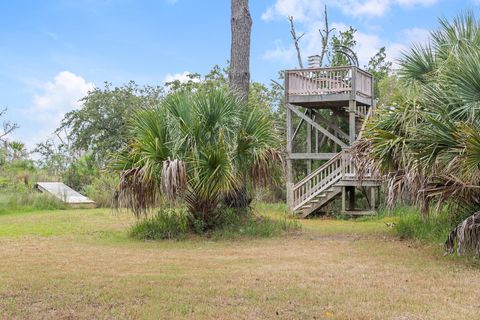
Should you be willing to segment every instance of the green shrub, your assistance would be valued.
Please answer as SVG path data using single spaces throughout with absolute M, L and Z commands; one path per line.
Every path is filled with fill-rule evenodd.
M 272 237 L 281 235 L 288 232 L 300 230 L 300 225 L 297 221 L 288 219 L 286 214 L 275 214 L 275 217 L 267 217 L 255 214 L 251 211 L 239 211 L 229 208 L 221 208 L 215 226 L 206 226 L 204 222 L 200 220 L 195 220 L 193 215 L 189 214 L 186 209 L 174 208 L 167 209 L 162 209 L 154 216 L 150 218 L 146 218 L 136 223 L 131 230 L 131 236 L 138 239 L 147 240 L 172 239 L 180 239 L 185 238 L 187 234 L 195 234 L 215 239 L 231 239 L 245 237 Z
M 92 183 L 93 178 L 98 175 L 98 168 L 94 156 L 90 154 L 86 154 L 71 164 L 63 174 L 62 181 L 67 185 L 75 190 L 80 192 L 84 192 L 86 187 Z
M 105 172 L 95 177 L 92 181 L 91 184 L 85 187 L 85 195 L 89 198 L 95 201 L 96 205 L 103 208 L 109 208 L 112 206 L 113 196 L 116 188 L 119 182 L 118 174 L 114 174 L 107 172 Z
M 182 208 L 163 208 L 156 215 L 150 218 L 146 218 L 136 223 L 131 230 L 131 236 L 138 239 L 147 240 L 171 239 L 184 237 L 189 231 L 190 223 L 189 225 L 190 215 L 186 209 Z
M 254 214 L 253 212 L 246 212 L 245 215 L 236 215 L 231 213 L 226 215 L 227 218 L 223 226 L 211 232 L 211 236 L 214 238 L 225 239 L 232 239 L 242 237 L 272 237 L 279 236 L 286 233 L 294 231 L 298 231 L 301 229 L 301 225 L 295 220 L 288 219 L 286 215 L 276 218 L 272 218 Z
M 380 214 L 384 216 L 387 215 L 399 217 L 395 225 L 395 231 L 398 236 L 403 239 L 414 239 L 428 242 L 443 243 L 447 238 L 449 233 L 462 217 L 456 217 L 450 213 L 449 214 L 448 208 L 435 212 L 430 213 L 428 216 L 422 216 L 418 210 L 414 208 L 404 207 L 399 207 L 387 214 L 385 212 Z

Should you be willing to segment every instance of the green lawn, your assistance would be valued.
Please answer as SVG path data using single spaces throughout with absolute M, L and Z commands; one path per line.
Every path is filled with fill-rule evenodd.
M 86 210 L 64 210 L 6 214 L 0 215 L 0 319 L 92 319 L 132 318 L 137 319 L 371 319 L 475 319 L 480 311 L 480 297 L 479 269 L 462 261 L 442 256 L 440 246 L 429 247 L 396 240 L 385 225 L 385 220 L 349 221 L 319 219 L 302 221 L 303 232 L 276 238 L 213 241 L 194 237 L 184 241 L 143 242 L 128 238 L 128 229 L 135 221 L 129 214 L 100 209 Z M 276 218 L 284 212 L 282 206 L 258 206 L 258 212 Z

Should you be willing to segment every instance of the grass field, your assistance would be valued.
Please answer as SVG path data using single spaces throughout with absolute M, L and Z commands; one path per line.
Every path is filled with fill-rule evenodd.
M 207 239 L 193 238 L 183 241 L 142 242 L 128 238 L 128 229 L 135 220 L 128 214 L 113 214 L 110 210 L 94 209 L 90 210 L 66 210 L 0 214 L 0 319 L 173 319 L 458 319 L 476 319 L 480 313 L 480 268 L 463 260 L 443 257 L 440 246 L 429 246 L 396 240 L 382 220 L 361 221 L 305 220 L 302 234 L 297 233 L 278 238 L 226 240 L 211 241 Z M 282 208 L 274 206 L 263 206 L 258 208 L 264 215 L 277 216 Z

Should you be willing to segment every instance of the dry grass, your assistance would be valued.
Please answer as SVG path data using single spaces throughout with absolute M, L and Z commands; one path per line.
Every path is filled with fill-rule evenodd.
M 140 242 L 127 239 L 125 228 L 134 220 L 125 215 L 115 217 L 105 210 L 80 210 L 0 216 L 0 318 L 8 319 L 135 318 L 158 319 L 186 318 L 205 319 L 475 319 L 480 311 L 480 295 L 479 270 L 460 261 L 442 257 L 427 247 L 416 248 L 407 242 L 394 241 L 386 232 L 381 233 L 383 222 L 308 221 L 305 234 L 283 238 L 240 241 L 224 241 L 212 242 L 204 240 L 149 242 Z M 58 220 L 65 227 L 47 233 L 48 225 L 55 226 Z M 39 224 L 45 235 L 36 235 L 34 224 Z M 373 230 L 373 235 L 365 235 Z

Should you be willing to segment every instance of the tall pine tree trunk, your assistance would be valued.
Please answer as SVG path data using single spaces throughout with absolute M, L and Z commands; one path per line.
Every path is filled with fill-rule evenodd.
M 250 43 L 252 23 L 252 19 L 249 11 L 248 0 L 231 0 L 231 53 L 229 79 L 230 88 L 243 100 L 247 103 L 249 90 L 250 76 Z M 244 175 L 241 186 L 225 199 L 229 205 L 238 208 L 247 208 L 250 202 L 247 195 L 246 180 Z
M 236 92 L 241 98 L 246 100 L 248 96 L 250 77 L 250 70 L 249 66 L 250 58 L 250 43 L 252 23 L 251 15 L 249 11 L 248 0 L 231 0 L 231 31 L 232 35 L 231 44 L 231 53 L 229 78 L 230 88 Z

